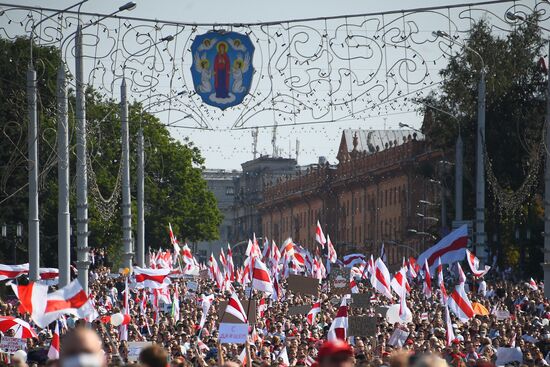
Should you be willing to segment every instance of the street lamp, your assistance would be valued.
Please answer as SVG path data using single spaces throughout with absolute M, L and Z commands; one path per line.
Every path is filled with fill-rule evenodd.
M 480 53 L 463 43 L 459 42 L 443 31 L 440 30 L 432 33 L 436 37 L 443 38 L 450 42 L 458 45 L 468 50 L 478 57 L 481 62 L 480 78 L 478 86 L 478 108 L 476 165 L 476 239 L 477 253 L 483 263 L 487 263 L 486 239 L 485 226 L 485 169 L 484 152 L 485 130 L 485 100 L 486 96 L 485 85 L 485 78 L 486 70 L 484 60 Z
M 421 134 L 423 133 L 420 130 L 409 125 L 401 122 L 399 122 L 398 126 L 401 128 L 408 128 L 412 130 Z
M 17 246 L 20 241 L 21 241 L 22 235 L 22 225 L 20 221 L 16 225 L 15 237 L 14 235 L 13 240 L 13 263 L 17 265 Z M 8 240 L 8 226 L 5 222 L 2 224 L 1 231 L 1 235 L 4 240 Z
M 548 153 L 548 149 L 546 149 L 546 154 L 544 176 L 545 187 L 544 192 L 544 261 L 542 265 L 544 272 L 544 293 L 545 297 L 550 297 L 550 157 Z M 545 145 L 546 147 L 550 146 L 550 73 L 547 78 L 547 94 L 545 130 Z M 523 16 L 517 13 L 507 12 L 506 17 L 507 19 L 512 21 L 521 20 L 527 23 L 535 26 L 550 33 L 550 29 L 540 26 L 538 23 L 528 20 Z M 550 38 L 548 42 L 550 50 Z
M 127 62 L 134 56 L 160 43 L 173 41 L 174 37 L 169 35 L 129 55 L 124 61 L 122 68 L 122 82 L 120 87 L 121 95 L 120 103 L 121 113 L 122 160 L 122 225 L 124 252 L 124 256 L 123 263 L 125 268 L 131 268 L 134 254 L 133 250 L 132 231 L 131 198 L 130 184 L 129 127 L 127 92 L 125 73 Z M 144 167 L 143 138 L 143 132 L 140 127 L 138 138 L 138 226 L 138 232 L 137 251 L 136 261 L 140 267 L 145 267 L 144 230 L 144 208 L 143 201 L 144 179 L 143 171 Z

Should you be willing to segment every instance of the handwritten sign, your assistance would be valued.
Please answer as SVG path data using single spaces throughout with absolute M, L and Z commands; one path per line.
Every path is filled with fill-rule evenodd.
M 367 293 L 359 293 L 357 294 L 351 294 L 351 307 L 356 308 L 366 308 L 370 307 L 371 303 L 371 295 Z
M 311 310 L 312 306 L 310 305 L 299 305 L 297 306 L 290 306 L 288 309 L 288 314 L 292 316 L 297 315 L 307 315 L 310 310 Z
M 319 292 L 319 283 L 318 279 L 304 276 L 291 274 L 287 280 L 287 289 L 297 294 L 306 295 L 313 295 L 317 296 Z
M 186 285 L 189 290 L 196 292 L 198 288 L 198 283 L 194 281 L 187 281 L 187 283 Z
M 19 350 L 26 350 L 26 348 L 27 344 L 25 339 L 15 338 L 13 337 L 3 336 L 0 342 L 0 350 L 5 353 L 9 353 L 12 354 Z
M 221 323 L 219 329 L 219 339 L 221 343 L 228 343 L 245 344 L 248 334 L 248 324 Z
M 403 330 L 398 328 L 394 332 L 388 341 L 388 344 L 393 346 L 396 347 L 402 347 L 405 343 L 409 335 L 409 332 Z
M 340 295 L 351 294 L 350 281 L 350 274 L 351 268 L 340 268 L 338 269 L 333 269 L 330 274 L 331 294 Z
M 128 360 L 133 362 L 137 362 L 139 358 L 139 354 L 140 354 L 142 350 L 154 344 L 151 342 L 128 342 Z
M 503 320 L 507 319 L 511 317 L 510 312 L 507 310 L 497 310 L 495 311 L 495 315 L 498 321 L 499 320 Z
M 367 316 L 348 316 L 348 335 L 353 336 L 376 336 L 376 325 L 377 323 L 376 318 Z

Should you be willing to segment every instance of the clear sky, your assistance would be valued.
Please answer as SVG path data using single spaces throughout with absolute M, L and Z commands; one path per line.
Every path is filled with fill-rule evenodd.
M 393 0 L 389 1 L 371 0 L 278 0 L 274 1 L 252 0 L 225 1 L 219 0 L 204 1 L 188 0 L 134 0 L 139 6 L 128 15 L 136 17 L 155 18 L 161 20 L 207 23 L 230 22 L 250 22 L 284 20 L 388 11 L 454 4 L 459 2 L 450 0 Z M 280 155 L 295 157 L 296 141 L 299 140 L 299 164 L 316 163 L 318 156 L 325 156 L 334 163 L 342 128 L 384 129 L 389 128 L 398 129 L 400 121 L 419 128 L 421 118 L 416 112 L 390 111 L 386 107 L 386 112 L 363 120 L 346 119 L 342 122 L 294 127 L 279 127 L 277 134 L 277 139 Z M 241 163 L 252 158 L 252 138 L 250 130 L 234 132 L 223 129 L 216 131 L 201 131 L 177 129 L 171 129 L 172 135 L 179 139 L 187 136 L 201 148 L 208 168 L 239 169 Z M 110 13 L 126 0 L 91 0 L 82 7 L 84 11 L 103 13 Z M 10 0 L 13 3 L 62 9 L 76 1 L 58 0 Z M 259 129 L 258 152 L 271 155 L 271 149 L 272 128 Z M 424 21 L 418 23 L 427 35 L 440 25 L 434 24 L 428 16 Z M 536 1 L 529 0 L 516 3 L 533 6 Z M 459 3 L 469 4 L 474 1 L 464 0 Z M 433 44 L 429 46 L 435 48 Z

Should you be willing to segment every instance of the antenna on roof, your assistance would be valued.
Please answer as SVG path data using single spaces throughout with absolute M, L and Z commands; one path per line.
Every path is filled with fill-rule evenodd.
M 257 148 L 258 140 L 259 128 L 257 127 L 251 131 L 253 140 L 252 147 L 253 155 L 253 159 L 256 159 L 257 157 Z
M 296 152 L 295 154 L 296 158 L 296 162 L 298 162 L 298 158 L 300 149 L 300 143 L 298 139 L 296 139 L 296 148 L 295 146 Z

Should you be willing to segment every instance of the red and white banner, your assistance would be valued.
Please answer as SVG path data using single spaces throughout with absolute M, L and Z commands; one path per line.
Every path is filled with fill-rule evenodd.
M 59 322 L 56 322 L 56 324 L 52 338 L 49 350 L 47 355 L 48 359 L 53 360 L 59 359 L 60 353 L 60 341 L 59 326 Z
M 252 288 L 271 294 L 274 292 L 273 285 L 270 277 L 269 272 L 266 266 L 263 262 L 258 259 L 254 259 L 254 266 L 252 278 Z
M 468 236 L 467 225 L 464 225 L 453 231 L 443 238 L 435 245 L 429 248 L 418 257 L 418 263 L 423 263 L 427 262 L 430 268 L 431 273 L 434 273 L 437 259 L 441 257 L 442 264 L 449 264 L 463 260 L 466 254 L 465 250 L 468 242 Z
M 321 303 L 319 302 L 315 302 L 310 310 L 307 315 L 307 323 L 310 325 L 314 325 L 315 323 L 317 314 L 319 314 L 321 310 Z
M 97 317 L 97 313 L 91 301 L 78 280 L 76 279 L 66 286 L 52 293 L 48 294 L 47 301 L 43 316 L 41 318 L 41 325 L 37 322 L 39 326 L 44 327 L 59 318 L 65 314 L 72 314 L 82 319 L 87 318 L 91 321 Z
M 155 269 L 135 267 L 133 269 L 132 288 L 144 288 L 157 289 L 165 287 L 171 283 L 169 276 L 171 270 L 167 268 L 161 269 Z
M 489 271 L 491 267 L 487 265 L 486 264 L 484 270 L 480 270 L 479 267 L 479 260 L 473 253 L 468 250 L 466 250 L 466 256 L 470 269 L 475 277 L 482 277 Z
M 348 308 L 346 302 L 346 298 L 342 298 L 341 304 L 333 321 L 328 332 L 327 337 L 328 340 L 334 340 L 338 339 L 342 340 L 346 340 L 348 324 Z
M 29 264 L 27 263 L 28 264 L 12 265 L 8 265 L 0 264 L 0 281 L 11 279 L 14 279 L 19 276 L 23 274 L 27 274 L 29 270 Z
M 228 302 L 225 312 L 226 312 L 236 317 L 241 321 L 244 323 L 247 323 L 247 317 L 244 308 L 235 293 L 233 293 Z
M 325 244 L 327 243 L 327 239 L 325 237 L 320 224 L 318 220 L 316 230 L 315 239 L 321 246 L 324 249 Z
M 450 295 L 448 299 L 448 307 L 462 322 L 466 322 L 474 317 L 474 311 L 470 301 L 467 296 L 463 284 L 460 284 L 455 287 L 455 289 Z

